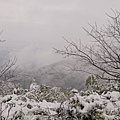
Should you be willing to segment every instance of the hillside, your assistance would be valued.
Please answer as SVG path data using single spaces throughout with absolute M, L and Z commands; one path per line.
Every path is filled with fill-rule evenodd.
M 52 86 L 57 86 L 62 88 L 63 90 L 67 88 L 76 88 L 80 90 L 84 88 L 84 82 L 86 78 L 86 74 L 81 72 L 82 73 L 74 71 L 73 71 L 68 68 L 68 66 L 72 65 L 73 63 L 66 61 L 59 61 L 61 62 L 57 62 L 40 68 L 41 69 L 35 70 L 31 70 L 33 69 L 27 70 L 20 69 L 18 68 L 19 69 L 15 72 L 17 73 L 16 77 L 11 80 L 15 82 L 15 83 L 19 82 L 21 84 L 23 88 L 28 88 L 33 79 L 35 79 L 37 83 L 42 84 L 48 85 L 54 87 Z

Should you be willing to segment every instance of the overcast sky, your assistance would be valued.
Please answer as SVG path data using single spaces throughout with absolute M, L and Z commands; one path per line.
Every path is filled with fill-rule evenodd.
M 65 41 L 62 39 L 62 35 L 63 36 L 68 39 L 76 40 L 81 38 L 83 42 L 87 43 L 89 40 L 82 28 L 83 27 L 88 27 L 88 23 L 94 24 L 95 20 L 100 25 L 104 24 L 107 20 L 107 16 L 104 13 L 113 14 L 110 8 L 120 11 L 120 0 L 0 0 L 0 30 L 4 30 L 3 34 L 1 35 L 1 39 L 5 39 L 6 41 L 3 45 L 11 49 L 15 49 L 18 51 L 14 54 L 16 54 L 18 58 L 18 64 L 23 65 L 29 64 L 33 63 L 41 65 L 40 66 L 52 63 L 56 61 L 60 60 L 61 57 L 53 53 L 52 51 L 52 47 L 61 48 L 65 45 Z

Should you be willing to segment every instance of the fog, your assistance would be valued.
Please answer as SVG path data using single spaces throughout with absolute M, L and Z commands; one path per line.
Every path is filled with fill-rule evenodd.
M 10 57 L 17 56 L 18 60 L 17 63 L 21 67 L 30 67 L 31 65 L 38 66 L 42 66 L 53 63 L 62 59 L 62 57 L 58 55 L 53 52 L 53 47 L 62 49 L 66 43 L 62 37 L 63 35 L 66 39 L 70 40 L 68 39 L 76 40 L 81 39 L 84 44 L 89 43 L 89 37 L 86 37 L 86 34 L 82 28 L 82 27 L 86 27 L 88 30 L 88 23 L 95 24 L 95 20 L 99 26 L 105 24 L 107 20 L 107 16 L 104 14 L 107 13 L 113 16 L 113 13 L 110 8 L 114 10 L 120 10 L 119 6 L 120 2 L 119 0 L 93 0 L 91 1 L 85 0 L 33 0 L 0 0 L 0 30 L 4 30 L 0 38 L 6 40 L 6 42 L 2 43 L 1 47 L 2 46 L 9 50 L 10 52 Z

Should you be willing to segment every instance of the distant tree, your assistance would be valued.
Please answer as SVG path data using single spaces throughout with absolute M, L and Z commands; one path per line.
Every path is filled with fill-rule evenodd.
M 96 22 L 94 26 L 89 24 L 91 28 L 91 30 L 90 31 L 84 28 L 83 28 L 89 36 L 91 36 L 94 41 L 94 45 L 90 46 L 85 46 L 80 43 L 81 44 L 78 44 L 72 41 L 69 41 L 64 38 L 67 41 L 68 45 L 62 50 L 56 49 L 55 47 L 55 52 L 63 55 L 69 57 L 74 57 L 79 63 L 84 62 L 84 65 L 88 65 L 89 66 L 87 69 L 81 68 L 75 70 L 77 70 L 87 72 L 92 74 L 101 79 L 106 80 L 114 80 L 119 81 L 120 79 L 120 12 L 116 11 L 112 11 L 114 12 L 114 16 L 109 16 L 111 15 L 106 14 L 109 18 L 111 20 L 108 20 L 108 24 L 104 25 L 102 28 L 98 29 Z

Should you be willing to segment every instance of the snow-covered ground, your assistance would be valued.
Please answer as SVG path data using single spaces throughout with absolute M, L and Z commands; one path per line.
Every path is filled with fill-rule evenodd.
M 1 96 L 0 99 L 0 106 L 1 112 L 0 110 L 1 118 L 3 120 L 53 120 L 102 120 L 120 120 L 120 93 L 117 91 L 115 91 L 104 93 L 103 92 L 100 96 L 98 93 L 94 92 L 89 93 L 85 92 L 81 94 L 81 92 L 79 92 L 75 89 L 68 91 L 64 93 L 59 90 L 61 89 L 56 87 L 52 88 L 38 85 L 34 83 L 30 86 L 29 90 L 18 89 L 14 88 L 13 93 L 10 95 Z

